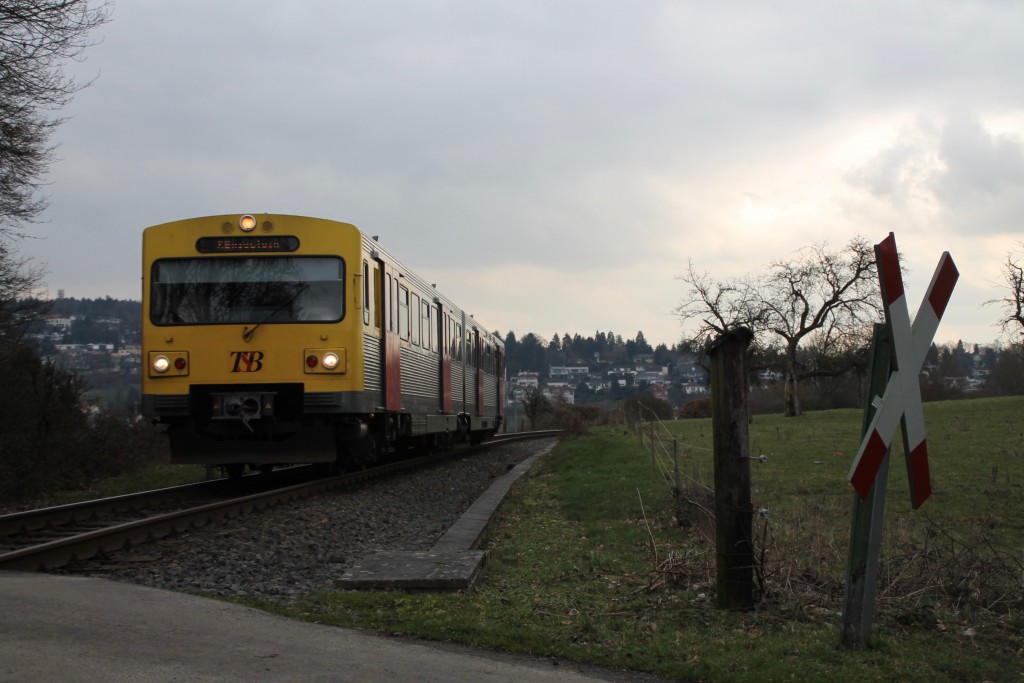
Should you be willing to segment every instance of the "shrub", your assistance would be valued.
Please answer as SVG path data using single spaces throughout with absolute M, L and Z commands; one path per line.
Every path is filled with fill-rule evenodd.
M 687 402 L 679 409 L 679 417 L 688 419 L 705 418 L 710 418 L 712 413 L 712 403 L 710 397 L 704 397 Z
M 26 498 L 63 489 L 81 488 L 98 478 L 113 476 L 138 469 L 164 458 L 156 430 L 149 425 L 132 423 L 110 415 L 101 415 L 91 421 L 83 410 L 82 397 L 86 387 L 84 381 L 77 375 L 41 358 L 29 347 L 17 347 L 0 359 L 0 386 L 6 389 L 0 393 L 0 500 L 8 501 Z
M 655 417 L 661 420 L 672 420 L 674 411 L 671 404 L 662 399 L 658 399 L 648 395 L 635 395 L 630 397 L 622 402 L 622 407 L 626 415 L 632 415 L 637 416 L 642 420 L 648 420 Z

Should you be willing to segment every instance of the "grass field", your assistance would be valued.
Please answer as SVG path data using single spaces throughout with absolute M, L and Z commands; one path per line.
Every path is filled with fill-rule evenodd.
M 565 657 L 612 667 L 642 670 L 679 680 L 744 681 L 822 680 L 849 681 L 1015 681 L 1024 678 L 1024 397 L 925 404 L 934 494 L 919 511 L 911 511 L 900 445 L 893 456 L 872 648 L 862 651 L 837 648 L 853 493 L 845 478 L 860 439 L 860 411 L 828 411 L 797 418 L 758 415 L 751 426 L 751 454 L 767 458 L 752 465 L 755 541 L 760 563 L 759 606 L 749 613 L 724 612 L 715 606 L 713 522 L 699 509 L 714 500 L 705 485 L 713 481 L 710 420 L 676 421 L 657 429 L 665 444 L 676 437 L 685 497 L 697 505 L 684 505 L 687 526 L 678 527 L 665 458 L 657 457 L 622 425 L 601 427 L 559 446 L 515 486 L 483 543 L 489 554 L 487 570 L 473 593 L 348 592 L 316 594 L 285 612 L 293 617 L 453 641 L 502 650 Z

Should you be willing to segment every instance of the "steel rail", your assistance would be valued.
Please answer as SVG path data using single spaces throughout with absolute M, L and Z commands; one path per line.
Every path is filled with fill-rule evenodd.
M 0 515 L 0 538 L 12 535 L 77 523 L 86 523 L 101 515 L 127 512 L 189 499 L 217 497 L 230 493 L 230 488 L 260 482 L 268 486 L 280 485 L 281 481 L 292 482 L 296 476 L 309 476 L 309 468 L 304 466 L 284 469 L 274 472 L 271 479 L 261 474 L 248 475 L 240 480 L 219 479 L 202 481 L 157 489 L 71 503 L 50 507 L 21 511 Z
M 468 455 L 463 449 L 403 460 L 356 472 L 309 481 L 196 506 L 109 526 L 0 553 L 0 570 L 34 571 L 61 567 L 74 560 L 84 560 L 103 552 L 114 552 L 131 544 L 136 545 L 217 521 L 261 510 L 272 506 L 350 486 L 354 484 L 443 461 L 452 457 Z M 45 518 L 79 522 L 93 519 L 100 511 L 136 508 L 141 502 L 151 503 L 155 500 L 178 499 L 191 489 L 203 489 L 212 484 L 230 484 L 235 482 L 219 480 L 109 498 L 8 515 L 0 517 L 0 528 L 28 531 L 46 528 Z M 557 436 L 557 431 L 519 433 L 493 438 L 470 450 L 485 449 L 513 441 Z
M 28 532 L 64 524 L 87 521 L 101 514 L 126 511 L 145 505 L 154 505 L 165 502 L 214 493 L 225 484 L 224 480 L 198 482 L 160 489 L 133 493 L 99 499 L 88 500 L 51 507 L 15 512 L 0 516 L 0 536 L 8 536 L 22 532 Z

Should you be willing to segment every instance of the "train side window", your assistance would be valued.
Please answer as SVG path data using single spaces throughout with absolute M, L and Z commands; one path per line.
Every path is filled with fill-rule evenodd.
M 462 326 L 460 323 L 456 323 L 455 328 L 454 342 L 456 349 L 455 359 L 460 362 L 462 362 L 464 357 L 464 352 L 463 348 L 464 344 Z
M 412 345 L 420 346 L 421 327 L 419 323 L 420 300 L 418 294 L 412 294 L 412 296 L 409 313 L 410 313 L 410 330 Z
M 421 337 L 421 327 L 419 317 L 420 307 L 421 305 L 419 295 L 414 293 L 411 298 L 410 308 L 411 328 L 410 326 L 412 341 L 414 345 L 419 346 Z
M 422 300 L 420 311 L 420 324 L 422 341 L 422 345 L 425 350 L 432 351 L 434 346 L 431 341 L 434 336 L 432 333 L 432 328 L 430 324 L 430 303 L 426 300 Z
M 370 291 L 369 264 L 364 259 L 362 266 L 363 275 L 362 279 L 363 317 L 364 325 L 370 325 L 371 316 L 370 307 L 371 309 Z
M 383 284 L 381 279 L 382 275 L 381 270 L 376 264 L 373 268 L 373 287 L 371 291 L 374 301 L 374 320 L 375 328 L 379 331 L 383 331 L 384 319 L 384 300 L 377 300 L 378 293 L 383 292 Z
M 443 316 L 441 323 L 442 340 L 441 338 L 442 350 L 447 354 L 450 359 L 453 357 L 454 350 L 452 338 L 453 338 L 453 323 L 447 314 Z
M 429 308 L 428 334 L 430 341 L 430 349 L 434 352 L 439 352 L 440 348 L 438 344 L 438 336 L 437 327 L 435 326 L 436 320 L 435 308 L 428 304 Z
M 392 288 L 392 278 L 389 272 L 385 274 L 386 294 L 386 314 L 387 318 L 386 323 L 386 329 L 390 332 L 394 332 L 394 298 Z
M 410 341 L 409 308 L 409 290 L 402 285 L 398 285 L 398 304 L 397 308 L 398 312 L 398 317 L 397 324 L 399 337 L 404 341 Z
M 430 346 L 428 333 L 429 327 L 427 327 L 426 316 L 427 316 L 426 301 L 420 301 L 419 307 L 417 313 L 418 320 L 417 325 L 419 328 L 424 350 L 429 350 Z

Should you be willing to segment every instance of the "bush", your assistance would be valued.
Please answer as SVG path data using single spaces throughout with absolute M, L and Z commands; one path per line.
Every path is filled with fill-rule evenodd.
M 139 469 L 164 457 L 155 428 L 142 424 L 133 424 L 109 415 L 101 415 L 92 420 L 84 413 L 82 399 L 86 384 L 79 376 L 50 362 L 44 361 L 30 348 L 18 346 L 0 360 L 0 430 L 0 501 L 23 499 L 58 490 L 80 488 L 99 478 L 114 476 Z
M 556 413 L 560 429 L 562 429 L 565 436 L 570 438 L 585 435 L 589 427 L 598 423 L 603 416 L 603 411 L 597 406 L 591 404 L 571 405 L 564 402 L 555 406 Z
M 664 400 L 655 398 L 648 395 L 635 395 L 630 397 L 622 402 L 622 407 L 626 415 L 631 415 L 638 416 L 643 421 L 649 420 L 655 417 L 661 420 L 671 420 L 674 416 L 674 411 L 672 405 Z
M 712 403 L 710 397 L 705 397 L 692 400 L 683 405 L 679 411 L 679 417 L 687 419 L 710 418 L 712 414 Z
M 51 363 L 43 361 L 28 347 L 17 347 L 0 360 L 0 385 L 6 389 L 0 393 L 0 495 L 7 499 L 36 494 L 53 483 L 66 484 L 73 480 L 81 445 L 80 441 L 88 426 L 86 418 L 80 407 L 83 384 L 75 375 Z

